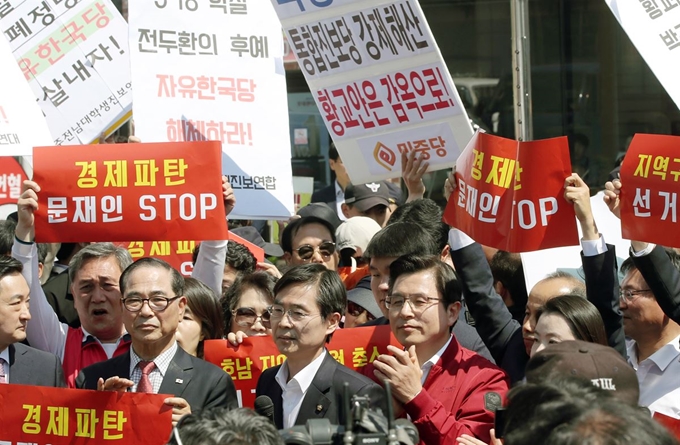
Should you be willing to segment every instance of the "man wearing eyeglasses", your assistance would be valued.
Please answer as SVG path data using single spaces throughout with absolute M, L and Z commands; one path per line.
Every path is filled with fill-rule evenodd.
M 632 341 L 627 342 L 628 361 L 636 371 L 640 385 L 639 405 L 648 407 L 652 413 L 657 412 L 680 420 L 680 324 L 680 287 L 678 280 L 680 276 L 680 257 L 676 251 L 653 244 L 639 241 L 631 241 L 630 257 L 623 262 L 621 270 L 625 275 L 621 285 L 619 302 L 623 318 L 623 328 L 626 334 Z M 620 192 L 623 186 L 619 179 L 605 183 L 605 202 L 616 217 L 620 218 Z
M 188 354 L 179 347 L 175 339 L 176 328 L 183 317 L 187 299 L 183 296 L 184 278 L 166 262 L 155 258 L 142 258 L 128 267 L 120 277 L 123 312 L 123 322 L 132 339 L 130 352 L 82 369 L 76 381 L 76 387 L 89 389 L 170 394 L 175 396 L 166 399 L 164 403 L 172 407 L 173 425 L 184 415 L 200 409 L 215 407 L 237 407 L 237 397 L 231 377 L 216 366 Z
M 305 424 L 307 420 L 326 418 L 333 424 L 344 424 L 345 419 L 341 417 L 343 386 L 347 382 L 350 395 L 369 396 L 372 406 L 379 406 L 384 410 L 384 397 L 382 389 L 370 379 L 355 372 L 338 363 L 324 347 L 337 328 L 346 305 L 346 292 L 338 274 L 325 268 L 319 264 L 308 264 L 292 268 L 280 278 L 274 289 L 275 300 L 270 309 L 273 338 L 281 354 L 286 355 L 286 361 L 281 365 L 265 370 L 259 378 L 256 391 L 257 396 L 267 395 L 274 403 L 274 422 L 279 429 Z
M 435 256 L 421 257 L 410 255 L 396 259 L 390 266 L 390 284 L 386 303 L 392 332 L 405 349 L 388 346 L 391 355 L 381 354 L 373 364 L 376 378 L 391 382 L 393 400 L 405 411 L 419 431 L 421 444 L 431 445 L 456 443 L 456 438 L 465 433 L 488 443 L 496 409 L 500 407 L 502 398 L 509 388 L 509 381 L 506 373 L 481 356 L 460 346 L 452 330 L 461 308 L 462 289 L 454 271 Z
M 294 266 L 312 263 L 322 264 L 329 270 L 337 271 L 339 256 L 336 251 L 335 236 L 335 231 L 331 223 L 323 219 L 313 216 L 306 216 L 293 221 L 283 231 L 281 237 L 281 246 L 284 252 L 284 259 L 288 265 Z
M 67 385 L 73 389 L 78 372 L 86 366 L 126 353 L 130 346 L 130 338 L 125 331 L 122 319 L 121 294 L 119 287 L 119 277 L 133 260 L 126 248 L 109 243 L 93 243 L 79 251 L 70 262 L 69 273 L 75 308 L 82 326 L 75 329 L 60 321 L 47 301 L 39 281 L 37 250 L 35 242 L 35 225 L 34 212 L 38 207 L 39 185 L 32 181 L 24 181 L 21 195 L 17 203 L 18 217 L 12 254 L 23 266 L 22 274 L 31 288 L 33 322 L 27 326 L 27 339 L 34 348 L 56 354 L 62 362 Z M 192 275 L 210 286 L 216 293 L 220 294 L 224 260 L 227 249 L 227 241 L 204 242 Z M 233 191 L 227 180 L 223 176 L 223 193 L 227 214 L 233 209 L 235 202 Z

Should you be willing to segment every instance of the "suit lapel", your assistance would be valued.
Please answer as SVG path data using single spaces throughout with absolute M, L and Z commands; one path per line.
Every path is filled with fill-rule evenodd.
M 17 350 L 14 344 L 10 344 L 9 349 L 9 383 L 16 384 L 24 384 L 30 381 L 33 367 L 27 361 L 25 357 L 22 357 L 26 354 L 27 350 Z
M 328 396 L 329 390 L 331 389 L 335 370 L 337 366 L 337 361 L 326 351 L 325 356 L 323 361 L 304 397 L 295 425 L 304 425 L 308 419 L 324 418 L 326 413 L 332 404 L 332 400 Z
M 193 372 L 193 364 L 190 356 L 179 346 L 175 355 L 169 365 L 159 390 L 159 394 L 171 394 L 177 397 L 181 397 L 184 391 L 191 380 Z

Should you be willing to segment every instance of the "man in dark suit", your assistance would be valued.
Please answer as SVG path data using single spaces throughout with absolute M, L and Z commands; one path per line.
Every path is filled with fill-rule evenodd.
M 83 369 L 76 380 L 77 388 L 171 394 L 175 397 L 166 398 L 165 403 L 173 408 L 173 425 L 184 415 L 200 409 L 215 407 L 237 407 L 237 399 L 235 389 L 230 376 L 216 366 L 191 356 L 178 347 L 175 337 L 176 328 L 183 317 L 187 301 L 183 294 L 184 278 L 166 262 L 153 258 L 143 258 L 129 266 L 120 277 L 123 311 L 123 321 L 126 329 L 131 336 L 132 344 L 129 352 Z
M 286 361 L 281 365 L 265 370 L 259 379 L 256 392 L 257 396 L 266 395 L 272 399 L 274 406 L 274 421 L 279 429 L 305 424 L 307 420 L 325 418 L 333 424 L 344 424 L 345 420 L 342 411 L 343 384 L 348 382 L 350 395 L 369 396 L 372 406 L 385 409 L 383 390 L 371 380 L 347 368 L 334 360 L 324 347 L 337 328 L 346 304 L 346 291 L 337 273 L 329 270 L 320 264 L 307 264 L 290 269 L 277 283 L 274 290 L 275 300 L 270 312 L 271 316 L 272 334 L 279 351 L 287 357 Z
M 337 215 L 342 220 L 346 220 L 341 207 L 344 202 L 344 193 L 345 189 L 350 182 L 349 176 L 336 148 L 332 142 L 329 151 L 329 167 L 335 174 L 335 179 L 330 185 L 316 191 L 312 194 L 311 203 L 319 202 L 326 203 Z
M 29 287 L 22 275 L 22 264 L 12 257 L 0 256 L 0 383 L 58 387 L 64 387 L 65 383 L 60 361 L 55 355 L 34 349 L 19 343 L 26 339 L 26 326 L 31 317 L 29 310 Z

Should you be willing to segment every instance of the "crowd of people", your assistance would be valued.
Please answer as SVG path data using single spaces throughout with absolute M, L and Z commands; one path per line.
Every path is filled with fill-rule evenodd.
M 555 271 L 527 290 L 520 256 L 480 245 L 466 234 L 442 222 L 442 209 L 426 197 L 422 177 L 429 165 L 413 153 L 401 155 L 407 199 L 393 182 L 351 184 L 338 153 L 332 148 L 331 165 L 337 179 L 329 188 L 320 191 L 282 229 L 279 246 L 264 242 L 254 226 L 236 227 L 242 237 L 264 248 L 269 260 L 259 263 L 247 248 L 229 240 L 202 241 L 196 250 L 192 278 L 186 278 L 163 260 L 145 257 L 133 262 L 128 250 L 110 243 L 62 244 L 47 277 L 47 246 L 35 244 L 35 218 L 41 186 L 29 180 L 24 183 L 15 220 L 7 219 L 0 229 L 0 382 L 111 391 L 167 394 L 174 427 L 169 444 L 281 444 L 279 430 L 301 425 L 312 419 L 327 419 L 333 424 L 347 424 L 341 401 L 344 387 L 370 401 L 370 408 L 408 419 L 417 428 L 420 444 L 675 444 L 679 442 L 652 415 L 680 420 L 680 255 L 673 249 L 633 240 L 619 280 L 616 253 L 599 231 L 590 206 L 590 190 L 577 173 L 565 178 L 564 200 L 572 205 L 582 230 L 581 255 L 585 279 Z M 203 360 L 204 340 L 227 338 L 233 349 L 254 336 L 270 336 L 286 361 L 262 372 L 255 394 L 271 399 L 271 419 L 239 406 L 232 378 L 220 368 Z M 358 373 L 331 357 L 325 345 L 339 329 L 356 329 L 387 324 L 402 347 L 391 347 Z M 605 202 L 618 217 L 623 184 L 617 179 L 606 184 Z M 227 179 L 222 180 L 227 216 L 236 203 Z M 447 199 L 457 189 L 453 172 L 444 186 Z M 391 400 L 385 399 L 385 381 L 391 388 Z

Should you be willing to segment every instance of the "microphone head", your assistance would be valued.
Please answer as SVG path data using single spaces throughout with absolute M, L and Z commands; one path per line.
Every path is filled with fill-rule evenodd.
M 265 395 L 261 395 L 256 398 L 254 402 L 254 408 L 257 413 L 261 415 L 269 418 L 273 418 L 274 412 L 274 406 L 273 402 L 271 398 Z

